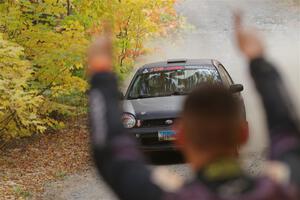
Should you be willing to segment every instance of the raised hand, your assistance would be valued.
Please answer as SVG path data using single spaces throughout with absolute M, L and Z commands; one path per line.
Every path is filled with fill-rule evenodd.
M 110 30 L 106 29 L 104 34 L 103 34 L 95 39 L 90 46 L 88 50 L 87 57 L 88 55 L 88 73 L 90 76 L 98 72 L 111 72 L 113 64 L 112 59 L 113 55 L 112 54 L 112 42 Z
M 245 29 L 242 25 L 242 17 L 240 13 L 235 13 L 235 32 L 236 40 L 237 40 L 240 51 L 250 60 L 260 57 L 262 57 L 264 52 L 264 46 L 262 41 L 257 32 L 257 30 L 253 29 Z

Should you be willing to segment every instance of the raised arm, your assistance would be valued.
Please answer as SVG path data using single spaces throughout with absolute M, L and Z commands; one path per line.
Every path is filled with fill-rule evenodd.
M 246 57 L 249 60 L 250 72 L 256 87 L 260 95 L 265 109 L 271 141 L 271 157 L 272 159 L 281 161 L 285 163 L 289 166 L 291 181 L 300 185 L 300 133 L 296 118 L 295 110 L 292 109 L 291 99 L 290 98 L 280 75 L 274 66 L 263 58 L 264 49 L 262 42 L 255 32 L 251 31 L 245 31 L 241 25 L 240 17 L 236 15 L 236 34 L 239 46 L 241 51 Z
M 150 172 L 144 163 L 143 158 L 136 145 L 135 140 L 128 135 L 121 122 L 121 112 L 116 78 L 111 71 L 111 55 L 107 51 L 108 46 L 102 45 L 107 41 L 97 41 L 100 42 L 93 47 L 89 56 L 89 60 L 91 79 L 91 88 L 89 98 L 91 134 L 91 138 L 92 148 L 97 168 L 104 179 L 117 195 L 120 199 L 131 200 L 147 200 L 160 199 L 163 191 L 156 185 L 152 183 Z
M 250 71 L 256 87 L 262 99 L 265 110 L 266 111 L 268 126 L 271 134 L 275 135 L 285 133 L 295 135 L 299 135 L 296 120 L 295 110 L 292 109 L 292 103 L 284 84 L 281 79 L 281 77 L 277 70 L 272 64 L 268 62 L 263 58 L 257 58 L 251 59 L 250 64 Z

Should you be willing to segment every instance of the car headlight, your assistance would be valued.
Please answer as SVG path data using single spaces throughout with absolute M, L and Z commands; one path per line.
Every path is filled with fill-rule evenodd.
M 124 113 L 122 117 L 123 126 L 126 128 L 133 128 L 136 124 L 136 120 L 134 116 L 130 114 L 126 113 Z

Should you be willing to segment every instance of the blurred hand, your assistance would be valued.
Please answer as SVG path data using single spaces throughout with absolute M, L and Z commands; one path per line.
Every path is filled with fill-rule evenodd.
M 111 72 L 112 70 L 112 43 L 110 35 L 111 34 L 105 34 L 103 35 L 95 39 L 95 40 L 91 45 L 88 50 L 88 74 L 91 76 L 96 73 L 99 72 Z
M 236 13 L 235 16 L 235 33 L 239 48 L 242 53 L 250 60 L 260 57 L 262 57 L 264 52 L 264 47 L 263 43 L 256 30 L 255 29 L 249 30 L 245 30 L 242 26 L 242 19 L 240 13 Z

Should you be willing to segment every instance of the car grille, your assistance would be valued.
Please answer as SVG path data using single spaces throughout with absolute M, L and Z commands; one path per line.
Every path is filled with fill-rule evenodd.
M 159 141 L 158 138 L 158 133 L 148 133 L 150 134 L 145 134 L 141 136 L 140 140 L 141 144 L 145 146 L 149 145 L 164 144 L 170 144 L 173 142 L 169 141 Z
M 165 119 L 159 119 L 143 120 L 142 122 L 142 126 L 140 126 L 144 128 L 151 127 L 160 127 L 169 126 L 173 124 L 175 120 L 175 118 L 167 118 Z M 168 124 L 167 121 L 169 120 L 173 120 L 171 121 L 173 122 Z
M 143 144 L 141 145 L 146 145 L 157 144 L 158 142 L 158 133 L 150 133 L 152 134 L 147 134 L 143 135 L 140 139 L 140 142 Z

